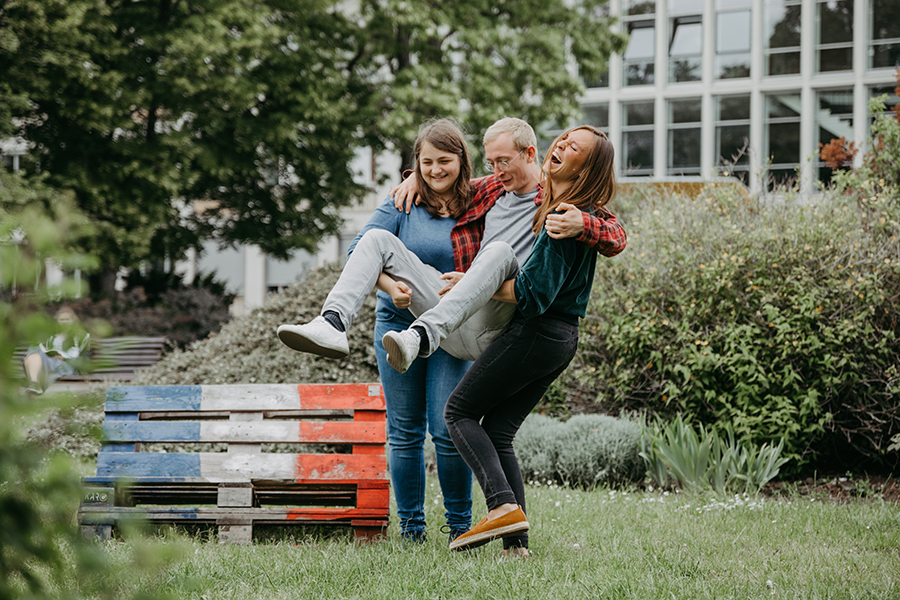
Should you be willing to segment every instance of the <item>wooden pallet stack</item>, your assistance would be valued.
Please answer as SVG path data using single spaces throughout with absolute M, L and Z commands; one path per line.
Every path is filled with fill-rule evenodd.
M 298 385 L 137 386 L 108 389 L 103 427 L 104 443 L 98 457 L 97 476 L 84 478 L 85 492 L 78 519 L 85 531 L 108 539 L 115 525 L 129 519 L 174 523 L 207 523 L 217 525 L 220 542 L 250 543 L 254 524 L 329 524 L 352 526 L 357 538 L 368 540 L 382 535 L 388 523 L 389 495 L 385 453 L 385 401 L 379 384 Z M 344 448 L 350 453 L 328 452 Z

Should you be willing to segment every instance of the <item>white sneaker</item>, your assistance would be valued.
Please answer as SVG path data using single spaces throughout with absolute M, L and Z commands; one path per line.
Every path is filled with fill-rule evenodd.
M 292 325 L 286 324 L 278 327 L 277 334 L 280 340 L 286 345 L 295 350 L 315 354 L 329 358 L 343 358 L 349 354 L 349 348 L 346 333 L 338 330 L 333 326 L 322 316 L 318 316 L 309 323 L 301 325 Z
M 382 341 L 387 353 L 388 364 L 400 373 L 405 373 L 409 368 L 419 353 L 420 343 L 420 336 L 418 332 L 411 330 L 404 330 L 402 331 L 390 331 L 384 335 Z

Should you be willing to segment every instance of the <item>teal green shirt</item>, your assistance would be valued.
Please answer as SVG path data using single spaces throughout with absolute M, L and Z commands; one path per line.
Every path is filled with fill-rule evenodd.
M 530 254 L 514 283 L 514 292 L 519 311 L 524 318 L 533 318 L 548 312 L 559 313 L 580 317 L 585 316 L 594 276 L 597 252 L 583 243 L 577 242 L 575 238 L 553 239 L 542 229 L 535 241 Z

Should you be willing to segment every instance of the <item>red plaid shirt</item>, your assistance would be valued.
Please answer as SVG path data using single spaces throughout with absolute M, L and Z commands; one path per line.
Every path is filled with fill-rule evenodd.
M 475 193 L 471 207 L 458 221 L 451 233 L 451 241 L 453 248 L 456 271 L 463 272 L 467 271 L 479 250 L 483 238 L 486 213 L 505 192 L 501 183 L 493 174 L 472 181 Z M 624 250 L 627 242 L 625 231 L 614 215 L 604 208 L 599 208 L 597 217 L 583 212 L 584 229 L 578 240 L 594 248 L 601 254 L 608 257 L 615 256 Z M 534 201 L 537 206 L 542 202 L 540 184 Z

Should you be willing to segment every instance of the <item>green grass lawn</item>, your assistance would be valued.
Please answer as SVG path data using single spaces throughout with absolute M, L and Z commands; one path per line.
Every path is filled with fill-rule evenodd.
M 441 529 L 443 508 L 436 476 L 429 475 L 427 490 L 428 543 L 420 546 L 402 543 L 393 520 L 385 542 L 356 546 L 349 529 L 309 529 L 269 528 L 259 531 L 253 546 L 220 546 L 209 532 L 164 537 L 164 543 L 179 555 L 165 569 L 124 576 L 120 597 L 133 597 L 143 591 L 161 591 L 180 599 L 254 599 L 419 598 L 528 599 L 585 598 L 654 600 L 748 599 L 752 598 L 900 600 L 900 506 L 870 494 L 865 499 L 841 503 L 822 497 L 791 496 L 781 499 L 711 496 L 604 489 L 581 491 L 549 485 L 530 485 L 527 489 L 532 558 L 501 560 L 499 541 L 468 553 L 451 553 Z M 28 430 L 34 440 L 78 457 L 81 476 L 94 473 L 97 442 L 85 436 L 85 429 L 102 420 L 102 409 L 90 406 L 45 417 Z M 142 542 L 109 542 L 108 552 L 124 574 L 132 573 L 132 565 L 154 561 Z M 483 498 L 475 485 L 475 522 L 486 513 Z
M 325 535 L 318 531 L 268 529 L 252 546 L 222 546 L 200 534 L 186 540 L 182 557 L 159 575 L 142 578 L 136 588 L 167 591 L 177 598 L 295 599 L 300 598 L 465 598 L 482 599 L 611 598 L 676 600 L 771 598 L 812 599 L 900 599 L 900 507 L 873 499 L 845 504 L 802 497 L 780 500 L 739 497 L 727 498 L 600 489 L 588 492 L 551 486 L 528 487 L 532 558 L 501 560 L 499 541 L 468 553 L 450 553 L 445 535 L 439 532 L 442 510 L 436 477 L 430 477 L 427 498 L 429 542 L 421 546 L 402 543 L 394 523 L 385 542 L 357 547 L 348 529 Z M 110 551 L 124 564 L 133 556 L 131 543 L 110 544 Z M 483 498 L 476 493 L 476 520 L 485 514 Z

